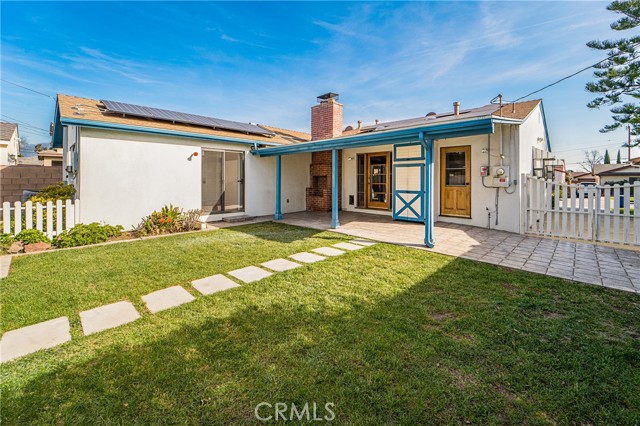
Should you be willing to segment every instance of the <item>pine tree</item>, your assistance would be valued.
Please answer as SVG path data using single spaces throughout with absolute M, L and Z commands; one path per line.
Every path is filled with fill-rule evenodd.
M 604 105 L 612 106 L 611 110 L 613 123 L 604 126 L 600 131 L 604 133 L 617 129 L 624 125 L 629 124 L 632 129 L 632 134 L 636 137 L 632 142 L 632 146 L 640 146 L 640 139 L 636 136 L 640 135 L 640 105 L 634 101 L 640 98 L 640 36 L 636 33 L 627 38 L 601 41 L 597 40 L 591 41 L 586 45 L 593 49 L 608 51 L 609 58 L 595 66 L 594 76 L 598 81 L 587 83 L 586 90 L 600 95 L 587 104 L 588 108 L 598 108 Z M 623 32 L 640 26 L 640 0 L 619 0 L 611 3 L 607 6 L 607 10 L 623 15 L 609 26 L 614 30 Z
M 619 149 L 617 153 L 616 164 L 622 164 L 621 155 L 621 153 Z
M 607 150 L 605 150 L 604 160 L 604 164 L 611 164 L 611 161 L 609 153 L 607 148 Z

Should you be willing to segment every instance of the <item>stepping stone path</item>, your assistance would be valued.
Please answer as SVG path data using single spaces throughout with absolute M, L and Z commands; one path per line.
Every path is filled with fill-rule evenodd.
M 192 282 L 193 287 L 197 290 L 204 295 L 209 295 L 221 291 L 241 286 L 235 282 L 227 277 L 221 274 L 216 275 L 193 281 Z
M 0 362 L 4 362 L 35 352 L 39 350 L 53 347 L 71 340 L 69 321 L 67 317 L 60 317 L 55 319 L 29 326 L 7 332 L 3 335 L 0 344 Z
M 142 299 L 151 313 L 155 313 L 164 310 L 195 300 L 195 297 L 188 292 L 181 286 L 175 286 L 153 292 L 142 297 Z
M 352 251 L 358 250 L 364 248 L 364 246 L 345 242 L 341 242 L 341 243 L 334 244 L 333 246 L 342 249 Z
M 246 283 L 252 283 L 250 282 L 258 281 L 273 274 L 255 266 L 250 266 L 243 268 L 239 269 L 229 272 L 228 274 Z
M 88 310 L 79 313 L 84 334 L 88 335 L 108 329 L 117 327 L 124 324 L 137 320 L 141 316 L 131 302 L 122 301 Z
M 320 247 L 322 248 L 318 248 L 311 250 L 314 252 L 322 255 L 329 256 L 338 256 L 346 253 L 345 252 L 345 251 L 330 247 Z
M 297 261 L 305 263 L 313 263 L 326 259 L 326 257 L 320 256 L 316 254 L 306 252 L 303 252 L 295 254 L 288 256 L 291 258 Z
M 351 240 L 350 243 L 352 243 L 364 246 L 371 246 L 377 244 L 377 242 L 366 240 L 357 239 L 355 240 Z
M 277 272 L 281 272 L 297 268 L 303 266 L 299 264 L 282 258 L 262 263 L 261 265 L 267 268 Z
M 67 317 L 61 317 L 52 320 L 6 332 L 0 341 L 0 363 L 8 361 L 37 351 L 55 346 L 71 340 L 69 321 Z M 121 301 L 84 311 L 79 314 L 84 335 L 88 335 L 123 325 L 134 321 L 141 317 L 131 302 Z M 150 313 L 155 313 L 193 301 L 196 298 L 181 286 L 172 286 L 141 297 Z M 314 254 L 306 251 L 288 256 L 292 259 L 302 263 L 313 263 L 324 260 L 329 256 L 337 256 L 345 254 L 345 250 L 353 251 L 376 244 L 376 242 L 358 239 L 335 244 L 331 247 L 324 247 L 313 249 Z M 224 275 L 218 274 L 212 276 L 192 281 L 192 286 L 203 295 L 207 295 L 241 286 Z M 255 282 L 274 274 L 254 265 L 228 272 L 228 274 L 246 283 Z M 285 271 L 301 267 L 302 265 L 287 259 L 279 258 L 261 264 L 261 266 L 277 272 Z M 0 261 L 0 279 L 7 276 L 12 256 L 1 256 Z

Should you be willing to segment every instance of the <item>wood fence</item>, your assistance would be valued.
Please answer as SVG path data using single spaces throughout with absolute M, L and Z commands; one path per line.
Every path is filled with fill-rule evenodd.
M 13 203 L 4 202 L 0 210 L 1 226 L 2 233 L 16 235 L 26 229 L 36 229 L 42 231 L 50 238 L 66 230 L 73 228 L 78 221 L 79 207 L 79 200 L 58 200 L 54 202 L 50 201 L 44 204 L 28 201 L 24 203 L 17 201 Z

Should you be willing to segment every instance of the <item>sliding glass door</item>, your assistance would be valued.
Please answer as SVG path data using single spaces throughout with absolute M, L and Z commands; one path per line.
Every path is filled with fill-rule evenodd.
M 202 208 L 205 213 L 213 214 L 217 213 L 240 212 L 244 211 L 244 152 L 203 150 L 202 161 Z

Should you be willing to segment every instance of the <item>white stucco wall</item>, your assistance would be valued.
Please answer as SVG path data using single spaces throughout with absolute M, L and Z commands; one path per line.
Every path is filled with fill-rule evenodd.
M 201 205 L 201 161 L 203 148 L 245 152 L 245 214 L 255 216 L 273 214 L 275 209 L 275 158 L 258 158 L 250 153 L 248 145 L 200 141 L 175 137 L 148 135 L 136 133 L 83 128 L 81 132 L 79 153 L 78 197 L 81 201 L 80 218 L 82 223 L 99 222 L 122 225 L 127 228 L 137 225 L 141 218 L 168 204 L 187 209 L 199 209 Z M 283 157 L 282 178 L 282 212 L 305 210 L 305 189 L 308 185 L 310 154 Z M 206 220 L 213 220 L 221 217 L 212 215 Z M 195 151 L 199 155 L 191 156 Z
M 0 165 L 8 165 L 15 164 L 18 156 L 20 152 L 19 139 L 17 128 L 13 133 L 10 139 L 5 141 L 0 141 Z M 10 163 L 9 158 L 10 154 L 11 155 L 15 156 L 15 160 Z

